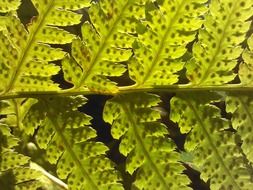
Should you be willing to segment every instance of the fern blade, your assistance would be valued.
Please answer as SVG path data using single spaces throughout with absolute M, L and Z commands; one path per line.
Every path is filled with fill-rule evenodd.
M 71 12 L 71 7 L 74 9 L 78 7 L 82 8 L 88 4 L 84 2 L 74 6 L 74 1 L 70 2 L 71 6 L 68 8 L 60 2 L 52 0 L 48 1 L 42 1 L 32 0 L 33 3 L 39 14 L 31 21 L 26 30 L 19 20 L 19 19 L 14 16 L 6 16 L 6 28 L 3 32 L 2 36 L 8 39 L 8 41 L 3 43 L 9 46 L 9 52 L 12 52 L 11 56 L 14 60 L 12 64 L 9 63 L 5 65 L 13 71 L 7 75 L 7 79 L 2 93 L 7 93 L 11 92 L 24 91 L 53 90 L 58 90 L 58 85 L 53 83 L 50 79 L 51 76 L 57 74 L 60 68 L 51 64 L 47 68 L 48 62 L 52 61 L 62 59 L 66 53 L 58 48 L 54 48 L 49 44 L 63 44 L 70 43 L 75 36 L 64 30 L 59 28 L 58 26 L 67 26 L 79 23 L 80 21 L 80 15 Z M 33 65 L 39 72 L 37 74 L 33 73 L 32 74 L 26 69 L 33 70 L 34 68 L 30 66 Z M 40 75 L 40 71 L 45 73 L 44 69 L 48 69 L 46 75 Z M 6 77 L 0 73 L 0 79 Z M 55 19 L 63 21 L 51 21 Z M 36 67 L 35 67 L 34 62 L 38 63 Z M 69 16 L 69 18 L 65 17 Z
M 188 79 L 195 85 L 219 85 L 227 83 L 231 81 L 235 78 L 236 74 L 234 74 L 232 69 L 236 66 L 238 58 L 242 52 L 240 44 L 245 38 L 245 35 L 250 26 L 250 22 L 245 21 L 252 16 L 252 0 L 244 1 L 245 0 L 237 1 L 233 1 L 233 0 L 221 2 L 215 0 L 210 3 L 210 12 L 206 17 L 203 30 L 200 30 L 199 38 L 199 42 L 196 42 L 193 47 L 193 59 L 189 61 L 186 66 Z
M 226 99 L 226 111 L 232 113 L 232 125 L 239 135 L 242 141 L 242 145 L 241 146 L 243 151 L 246 155 L 248 160 L 252 163 L 253 161 L 253 156 L 252 152 L 250 148 L 250 145 L 253 140 L 250 135 L 252 128 L 253 120 L 251 112 L 252 103 L 252 99 L 250 94 L 249 93 L 241 94 L 240 95 L 233 93 L 231 93 L 227 95 L 229 95 Z M 244 62 L 240 64 L 239 69 L 239 76 L 241 83 L 239 83 L 243 86 L 248 86 L 252 85 L 253 79 L 252 80 L 253 60 L 253 35 L 251 35 L 248 39 L 248 49 L 245 49 L 242 55 Z
M 179 124 L 180 129 L 185 133 L 189 133 L 187 137 L 185 147 L 188 152 L 192 153 L 194 157 L 193 162 L 201 172 L 201 177 L 206 181 L 210 178 L 211 189 L 250 189 L 252 185 L 249 172 L 244 165 L 243 157 L 234 139 L 235 137 L 232 132 L 228 131 L 229 125 L 227 120 L 220 118 L 218 109 L 209 103 L 219 99 L 216 95 L 207 97 L 204 93 L 201 95 L 207 98 L 201 99 L 195 94 L 191 94 L 190 96 L 180 95 L 172 99 L 172 112 L 171 119 Z
M 77 111 L 77 107 L 83 105 L 86 101 L 83 97 L 79 96 L 78 97 L 66 98 L 46 98 L 33 105 L 24 120 L 23 125 L 26 126 L 32 119 L 34 128 L 40 125 L 37 135 L 37 142 L 40 148 L 46 149 L 47 159 L 50 163 L 55 164 L 57 163 L 57 174 L 63 179 L 67 179 L 69 188 L 74 189 L 92 189 L 103 190 L 113 188 L 118 189 L 122 189 L 122 185 L 118 182 L 120 178 L 119 174 L 115 171 L 114 166 L 105 156 L 105 152 L 109 149 L 104 144 L 92 141 L 92 138 L 96 138 L 96 132 L 90 126 L 90 117 Z M 45 106 L 49 104 L 54 106 Z
M 42 175 L 41 173 L 30 168 L 26 166 L 29 162 L 30 158 L 21 154 L 17 153 L 14 148 L 18 145 L 19 140 L 12 135 L 10 129 L 7 125 L 2 123 L 3 121 L 2 119 L 0 122 L 0 184 L 1 188 L 8 189 L 24 189 L 35 190 L 38 188 L 43 186 L 44 185 L 40 183 L 39 179 Z
M 145 13 L 143 8 L 145 1 L 140 0 L 136 1 L 129 0 L 125 1 L 122 0 L 113 2 L 107 0 L 103 0 L 93 4 L 92 5 L 88 12 L 92 23 L 85 22 L 82 27 L 82 34 L 83 42 L 79 42 L 79 40 L 73 43 L 72 50 L 72 54 L 77 63 L 75 64 L 80 66 L 83 72 L 78 84 L 76 81 L 71 81 L 75 88 L 86 87 L 93 91 L 104 92 L 112 92 L 114 93 L 118 91 L 117 85 L 106 77 L 121 76 L 126 70 L 121 63 L 128 60 L 132 54 L 131 48 L 132 44 L 135 39 L 135 24 L 134 20 L 143 17 Z M 75 46 L 77 42 L 79 46 Z M 80 49 L 80 44 L 82 48 Z
M 230 94 L 230 96 L 228 96 L 226 100 L 227 106 L 226 108 L 227 112 L 232 113 L 232 125 L 235 130 L 237 130 L 237 134 L 239 134 L 242 140 L 242 144 L 241 146 L 243 151 L 246 155 L 248 159 L 252 164 L 253 160 L 253 156 L 250 144 L 253 142 L 253 139 L 251 135 L 253 120 L 251 108 L 252 106 L 252 99 L 250 95 L 249 94 L 245 94 L 237 95 Z
M 143 35 L 139 35 L 140 46 L 134 50 L 136 56 L 130 61 L 129 65 L 130 77 L 135 81 L 137 86 L 149 85 L 164 85 L 173 84 L 178 81 L 178 77 L 177 72 L 183 69 L 184 63 L 180 58 L 186 53 L 186 45 L 193 40 L 194 40 L 196 32 L 201 26 L 202 22 L 200 16 L 204 14 L 206 10 L 205 6 L 202 3 L 206 1 L 180 1 L 159 1 L 159 9 L 155 8 L 149 12 L 151 18 L 147 22 L 148 27 Z
M 253 66 L 253 35 L 252 35 L 248 38 L 247 43 L 248 41 L 248 49 L 245 49 L 242 55 L 244 62 L 240 64 L 239 69 L 239 76 L 242 86 L 245 86 L 252 85 L 253 79 L 252 80 L 253 76 L 252 74 Z
M 9 1 L 9 0 L 7 1 L 1 1 L 0 4 L 0 12 L 3 13 L 9 12 L 12 11 L 17 10 L 21 3 L 21 1 L 19 0 L 15 0 Z
M 187 184 L 189 181 L 187 177 L 182 174 L 183 166 L 178 163 L 179 159 L 179 154 L 174 151 L 175 149 L 174 144 L 170 140 L 165 138 L 167 132 L 163 124 L 158 123 L 155 121 L 161 117 L 158 112 L 150 108 L 156 105 L 160 100 L 156 95 L 141 93 L 137 94 L 125 95 L 114 98 L 106 103 L 103 116 L 105 121 L 112 124 L 112 134 L 114 138 L 121 138 L 120 148 L 120 152 L 127 157 L 126 170 L 132 175 L 138 168 L 137 177 L 133 185 L 139 189 L 179 189 L 188 189 Z

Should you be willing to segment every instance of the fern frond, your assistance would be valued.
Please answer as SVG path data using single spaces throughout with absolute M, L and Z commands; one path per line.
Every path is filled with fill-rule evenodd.
M 135 57 L 129 62 L 129 71 L 131 79 L 135 81 L 137 86 L 149 85 L 167 85 L 176 83 L 178 80 L 178 74 L 175 74 L 184 67 L 184 63 L 181 58 L 187 50 L 185 45 L 194 40 L 197 31 L 201 26 L 203 21 L 200 17 L 207 11 L 206 7 L 204 6 L 205 0 L 201 1 L 197 0 L 178 0 L 176 1 L 158 1 L 159 5 L 159 9 L 155 8 L 154 10 L 149 12 L 151 18 L 147 22 L 148 27 L 144 34 L 138 36 L 138 38 L 140 43 L 138 48 L 134 49 Z
M 252 75 L 253 67 L 253 35 L 252 35 L 247 39 L 249 49 L 247 49 L 243 52 L 242 56 L 244 61 L 244 63 L 241 63 L 239 69 L 239 77 L 242 85 L 246 86 L 247 85 L 252 85 L 253 83 L 253 73 Z
M 14 147 L 18 145 L 19 140 L 12 135 L 8 126 L 2 123 L 0 123 L 0 187 L 4 189 L 12 189 L 23 190 L 21 189 L 35 190 L 40 187 L 42 187 L 42 185 L 39 180 L 39 179 L 42 175 L 41 173 L 35 170 L 29 168 L 28 166 L 30 158 L 19 153 L 15 152 Z
M 37 102 L 37 100 L 35 99 L 24 99 L 20 98 L 22 99 L 9 100 L 3 101 L 0 102 L 0 114 L 4 115 L 6 117 L 2 119 L 3 123 L 4 123 L 11 127 L 17 128 L 22 130 L 26 129 L 28 134 L 29 133 L 29 129 L 24 127 L 22 123 L 25 116 L 29 110 L 31 106 Z M 32 127 L 32 131 L 34 130 Z
M 111 131 L 113 137 L 117 139 L 121 139 L 119 150 L 125 156 L 127 156 L 126 167 L 127 172 L 132 174 L 137 170 L 137 175 L 134 184 L 138 189 L 143 189 L 147 190 L 156 189 L 189 189 L 187 186 L 189 179 L 181 172 L 185 169 L 179 162 L 179 153 L 175 152 L 175 146 L 171 140 L 166 137 L 168 133 L 165 126 L 157 121 L 160 117 L 159 111 L 152 109 L 152 107 L 157 105 L 160 100 L 158 96 L 152 94 L 140 93 L 138 94 L 124 95 L 116 97 L 108 101 L 105 106 L 103 116 L 105 121 L 113 125 Z
M 253 119 L 252 115 L 253 101 L 251 94 L 234 94 L 230 93 L 226 100 L 227 105 L 226 108 L 227 112 L 233 113 L 232 114 L 232 124 L 234 128 L 240 136 L 242 140 L 242 149 L 251 163 L 253 163 L 253 153 L 250 147 L 253 142 L 253 139 L 251 134 L 253 130 Z M 239 73 L 240 80 L 242 85 L 249 85 L 253 84 L 253 77 L 252 73 L 253 69 L 253 35 L 248 39 L 248 43 L 249 49 L 246 49 L 243 53 L 243 55 L 244 63 L 240 64 Z
M 3 0 L 1 1 L 0 2 L 0 12 L 2 13 L 6 13 L 12 11 L 17 10 L 21 3 L 21 0 Z
M 247 93 L 246 94 L 230 93 L 228 97 L 226 99 L 226 111 L 232 113 L 232 124 L 234 129 L 236 129 L 242 140 L 242 146 L 241 146 L 243 151 L 246 155 L 248 159 L 252 164 L 253 162 L 253 153 L 251 149 L 251 144 L 253 143 L 253 139 L 251 134 L 253 130 L 253 116 L 252 118 L 253 100 L 251 94 Z M 252 36 L 248 38 L 248 44 L 249 48 L 244 51 L 242 56 L 244 60 L 244 63 L 241 63 L 239 69 L 239 75 L 241 82 L 241 84 L 246 86 L 248 85 L 252 85 L 253 83 L 253 77 L 252 73 L 253 69 L 253 35 L 250 35 Z
M 194 93 L 186 95 L 179 95 L 171 100 L 171 119 L 175 122 L 177 122 L 180 128 L 183 133 L 189 133 L 187 137 L 185 147 L 186 151 L 192 153 L 194 158 L 193 163 L 201 173 L 201 177 L 206 181 L 210 179 L 211 189 L 241 189 L 250 190 L 253 185 L 250 174 L 244 164 L 244 158 L 240 151 L 240 150 L 235 141 L 235 136 L 233 132 L 229 131 L 229 122 L 225 119 L 221 118 L 219 109 L 209 103 L 219 99 L 216 95 L 206 94 L 192 94 Z
M 0 67 L 0 76 L 1 84 L 0 89 L 1 93 L 16 92 L 18 91 L 57 90 L 59 85 L 53 83 L 50 79 L 51 76 L 57 74 L 60 68 L 56 65 L 50 64 L 48 62 L 64 58 L 65 52 L 58 48 L 54 48 L 48 44 L 63 44 L 70 43 L 75 36 L 57 26 L 64 26 L 76 24 L 80 22 L 81 15 L 73 12 L 70 10 L 76 10 L 77 7 L 82 8 L 88 5 L 88 1 L 84 1 L 78 5 L 75 0 L 69 1 L 66 6 L 63 1 L 47 0 L 32 0 L 33 3 L 38 12 L 38 15 L 32 19 L 31 23 L 25 28 L 20 21 L 15 15 L 7 15 L 5 18 L 6 26 L 5 30 L 0 31 L 0 41 L 2 49 L 0 57 L 1 62 Z
M 111 76 L 121 76 L 125 70 L 124 66 L 120 63 L 128 60 L 132 54 L 132 44 L 136 37 L 133 35 L 136 33 L 135 28 L 135 20 L 145 17 L 144 0 L 139 0 L 135 1 L 131 0 L 120 0 L 116 1 L 102 0 L 96 3 L 93 3 L 88 12 L 90 17 L 91 23 L 85 22 L 82 27 L 82 36 L 83 42 L 79 39 L 75 40 L 72 45 L 72 54 L 73 58 L 66 58 L 63 62 L 63 69 L 65 76 L 65 80 L 73 84 L 75 88 L 85 87 L 95 91 L 117 92 L 117 88 L 116 83 L 107 78 Z
M 226 99 L 226 111 L 230 113 L 232 113 L 232 120 L 231 118 L 233 128 L 238 131 L 236 132 L 238 133 L 242 140 L 242 144 L 241 146 L 243 151 L 247 157 L 249 161 L 253 162 L 253 153 L 251 147 L 253 140 L 252 134 L 253 128 L 253 119 L 252 114 L 253 114 L 252 110 L 253 106 L 253 100 L 251 95 L 249 94 L 239 94 L 241 95 L 235 94 L 229 94 L 229 95 Z
M 90 117 L 77 111 L 77 108 L 85 103 L 87 101 L 81 96 L 77 97 L 63 98 L 46 98 L 33 105 L 24 120 L 23 124 L 29 128 L 32 124 L 34 128 L 39 127 L 36 138 L 39 148 L 46 149 L 47 159 L 50 163 L 55 164 L 57 163 L 57 173 L 60 178 L 65 179 L 67 178 L 69 188 L 81 190 L 85 189 L 104 190 L 112 188 L 113 189 L 123 189 L 122 185 L 118 182 L 120 178 L 113 165 L 105 156 L 105 152 L 109 149 L 101 143 L 91 140 L 97 136 L 95 130 L 90 127 Z
M 237 63 L 237 59 L 241 54 L 243 49 L 241 48 L 240 43 L 244 41 L 246 37 L 246 33 L 250 26 L 250 21 L 245 21 L 252 16 L 252 8 L 253 2 L 250 0 L 231 0 L 223 1 L 213 0 L 210 4 L 209 13 L 205 18 L 204 29 L 199 31 L 199 41 L 193 45 L 193 59 L 186 65 L 187 69 L 187 76 L 191 83 L 197 85 L 217 85 L 224 84 L 231 81 L 235 78 L 236 74 L 233 73 L 233 69 Z

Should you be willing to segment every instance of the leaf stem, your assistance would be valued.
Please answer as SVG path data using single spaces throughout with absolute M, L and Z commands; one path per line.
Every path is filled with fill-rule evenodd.
M 217 85 L 197 86 L 190 84 L 180 84 L 176 85 L 170 85 L 156 86 L 138 87 L 137 89 L 135 85 L 131 86 L 129 86 L 119 87 L 119 91 L 115 93 L 105 92 L 103 93 L 89 90 L 88 88 L 84 88 L 81 90 L 70 89 L 57 91 L 37 91 L 17 92 L 13 92 L 1 95 L 0 96 L 0 100 L 12 99 L 19 98 L 38 98 L 46 96 L 65 96 L 88 95 L 96 95 L 94 94 L 110 95 L 115 96 L 115 95 L 132 93 L 141 92 L 166 92 L 170 93 L 183 92 L 191 92 L 196 91 L 194 92 L 209 91 L 213 91 L 236 92 L 252 92 L 253 90 L 253 86 L 244 86 L 240 84 L 235 84 Z

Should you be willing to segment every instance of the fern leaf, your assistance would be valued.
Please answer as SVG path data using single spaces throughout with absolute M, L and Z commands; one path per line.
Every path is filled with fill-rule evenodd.
M 242 146 L 241 146 L 243 151 L 246 155 L 249 161 L 250 160 L 252 164 L 253 162 L 253 154 L 251 149 L 250 148 L 253 141 L 253 139 L 251 133 L 253 124 L 252 111 L 251 112 L 252 108 L 253 101 L 250 94 L 241 94 L 239 95 L 230 93 L 226 100 L 226 111 L 232 113 L 232 124 L 234 129 L 236 129 L 242 140 Z M 248 39 L 248 43 L 249 49 L 246 49 L 243 53 L 243 57 L 244 61 L 245 62 L 240 64 L 239 73 L 240 80 L 242 85 L 251 85 L 253 81 L 252 73 L 253 67 L 253 35 Z
M 251 85 L 253 84 L 253 77 L 252 73 L 253 69 L 253 35 L 251 35 L 248 39 L 248 43 L 249 49 L 246 49 L 243 53 L 242 58 L 243 56 L 244 63 L 241 63 L 239 69 L 239 77 L 241 81 L 242 86 Z
M 5 171 L 13 168 L 19 166 L 21 166 L 27 163 L 29 159 L 28 157 L 22 155 L 12 151 L 11 149 L 18 145 L 18 139 L 13 136 L 10 132 L 10 128 L 6 125 L 2 123 L 0 123 L 0 131 L 1 139 L 0 144 L 1 158 L 0 171 Z
M 36 103 L 38 101 L 35 99 L 15 99 L 17 100 L 12 100 L 4 101 L 1 103 L 0 104 L 0 108 L 3 108 L 0 110 L 0 114 L 5 115 L 5 118 L 2 119 L 3 122 L 9 126 L 12 127 L 18 128 L 22 130 L 26 129 L 26 132 L 32 134 L 33 130 L 34 132 L 34 127 L 29 127 L 31 128 L 25 127 L 25 129 L 22 123 L 24 118 L 32 105 Z M 2 107 L 1 105 L 2 103 Z
M 101 143 L 92 141 L 96 136 L 95 130 L 90 127 L 90 117 L 77 111 L 77 107 L 83 105 L 86 101 L 83 97 L 79 96 L 78 97 L 68 98 L 46 98 L 33 105 L 23 121 L 24 126 L 32 124 L 35 127 L 40 126 L 38 130 L 36 139 L 40 148 L 46 149 L 47 159 L 50 163 L 55 164 L 57 163 L 57 173 L 60 178 L 68 180 L 68 185 L 70 189 L 76 189 L 81 190 L 85 189 L 104 190 L 112 188 L 113 189 L 123 189 L 122 185 L 117 182 L 120 180 L 118 173 L 114 169 L 114 165 L 105 156 L 105 152 L 109 149 Z
M 2 0 L 0 3 L 0 12 L 3 13 L 9 12 L 12 11 L 17 10 L 21 3 L 21 1 L 19 0 Z
M 246 155 L 249 160 L 253 163 L 253 155 L 251 147 L 251 143 L 253 142 L 253 139 L 251 134 L 253 129 L 252 107 L 253 101 L 250 94 L 239 94 L 241 95 L 235 94 L 229 94 L 231 95 L 227 97 L 226 101 L 227 105 L 226 108 L 227 112 L 233 113 L 232 114 L 232 122 L 233 128 L 238 131 L 237 132 L 240 136 L 242 140 L 242 144 L 241 146 L 243 151 Z
M 236 129 L 242 140 L 242 146 L 241 146 L 243 151 L 246 155 L 249 161 L 250 160 L 253 164 L 253 154 L 251 149 L 250 148 L 253 141 L 252 135 L 249 134 L 251 134 L 251 130 L 253 130 L 252 125 L 253 127 L 252 109 L 252 104 L 253 102 L 250 94 L 241 94 L 239 95 L 230 93 L 226 100 L 226 111 L 232 113 L 232 124 L 234 129 Z M 244 63 L 241 63 L 239 69 L 239 75 L 241 82 L 241 84 L 245 86 L 247 85 L 251 85 L 253 81 L 252 73 L 253 67 L 253 35 L 250 35 L 252 36 L 248 38 L 248 44 L 249 48 L 244 51 L 242 56 L 244 60 Z
M 137 86 L 150 85 L 167 85 L 176 83 L 178 80 L 178 76 L 177 72 L 183 68 L 184 64 L 181 58 L 187 50 L 185 45 L 194 40 L 197 30 L 201 27 L 202 23 L 200 16 L 204 14 L 207 10 L 203 3 L 207 1 L 191 0 L 178 0 L 176 1 L 159 1 L 159 9 L 156 8 L 148 13 L 152 16 L 147 23 L 148 27 L 145 33 L 139 36 L 140 47 L 134 50 L 135 55 L 129 64 L 129 69 L 130 77 L 136 82 Z
M 242 52 L 242 48 L 240 47 L 240 43 L 245 40 L 245 35 L 250 26 L 250 21 L 245 21 L 252 16 L 252 6 L 253 2 L 250 0 L 240 0 L 236 1 L 232 0 L 224 1 L 212 0 L 210 6 L 210 12 L 205 18 L 204 29 L 199 31 L 199 41 L 194 44 L 193 49 L 193 59 L 186 65 L 188 78 L 192 84 L 201 85 L 218 85 L 227 83 L 235 78 L 236 74 L 234 74 L 232 69 L 236 66 L 238 58 Z
M 201 173 L 201 177 L 206 181 L 210 179 L 211 189 L 241 189 L 250 190 L 253 184 L 250 177 L 250 174 L 244 164 L 244 159 L 235 141 L 235 135 L 229 131 L 229 124 L 227 120 L 220 117 L 220 110 L 215 106 L 210 104 L 210 102 L 218 100 L 216 94 L 214 97 L 209 92 L 209 96 L 206 94 L 188 94 L 187 97 L 184 95 L 179 95 L 171 100 L 171 113 L 172 111 L 171 119 L 175 122 L 177 122 L 182 132 L 189 133 L 186 140 L 185 149 L 194 155 L 193 163 Z
M 2 119 L 0 124 L 1 126 L 0 131 L 1 129 L 1 139 L 0 137 L 1 141 L 1 152 L 4 148 L 6 149 L 10 149 L 18 145 L 19 140 L 13 136 L 10 132 L 11 131 L 9 127 L 5 124 L 2 123 Z
M 145 1 L 141 0 L 134 1 L 132 0 L 120 0 L 118 1 L 102 0 L 96 3 L 93 3 L 88 12 L 90 17 L 91 23 L 85 22 L 82 27 L 82 40 L 78 39 L 75 40 L 72 45 L 72 54 L 73 58 L 66 57 L 66 58 L 63 62 L 63 69 L 65 77 L 65 80 L 73 84 L 74 88 L 85 87 L 94 91 L 117 92 L 117 88 L 116 83 L 108 79 L 108 77 L 122 75 L 126 70 L 121 63 L 128 60 L 132 54 L 131 46 L 136 37 L 133 35 L 135 33 L 135 19 L 139 19 L 144 17 L 145 13 L 144 5 Z
M 25 156 L 14 151 L 14 147 L 18 145 L 18 139 L 13 136 L 10 131 L 11 131 L 9 127 L 6 125 L 2 123 L 0 123 L 0 187 L 4 189 L 14 189 L 20 190 L 22 189 L 35 190 L 43 185 L 39 182 L 39 178 L 40 178 L 42 174 L 41 173 L 26 166 L 24 165 L 27 165 L 30 159 L 29 157 Z
M 158 96 L 150 94 L 140 93 L 139 94 L 135 94 L 119 96 L 112 99 L 106 103 L 103 116 L 105 121 L 113 125 L 111 131 L 113 137 L 117 139 L 121 138 L 120 151 L 124 156 L 127 156 L 126 167 L 127 172 L 132 174 L 137 171 L 136 181 L 133 184 L 139 189 L 151 190 L 152 189 L 190 189 L 186 186 L 189 180 L 182 172 L 184 168 L 179 162 L 179 154 L 175 150 L 175 146 L 171 140 L 166 138 L 167 132 L 165 126 L 157 121 L 160 117 L 160 115 L 158 111 L 152 109 L 152 107 L 157 105 L 160 100 Z
M 47 63 L 52 61 L 62 59 L 66 53 L 58 48 L 54 48 L 49 44 L 63 44 L 70 43 L 75 36 L 64 30 L 59 28 L 58 26 L 66 26 L 76 24 L 80 22 L 81 15 L 70 11 L 72 7 L 75 11 L 77 7 L 82 8 L 88 5 L 88 1 L 84 1 L 78 5 L 76 1 L 69 1 L 68 6 L 64 5 L 62 1 L 49 0 L 32 0 L 33 3 L 38 12 L 38 15 L 32 19 L 31 23 L 25 28 L 20 21 L 15 15 L 7 16 L 5 17 L 6 29 L 0 32 L 0 38 L 2 49 L 1 53 L 0 76 L 1 84 L 0 91 L 4 93 L 21 91 L 54 90 L 58 90 L 58 85 L 53 83 L 50 79 L 51 76 L 57 74 L 60 68 L 58 66 Z

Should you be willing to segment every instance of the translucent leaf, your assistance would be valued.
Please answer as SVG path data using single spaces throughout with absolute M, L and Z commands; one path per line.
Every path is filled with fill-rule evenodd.
M 192 84 L 201 85 L 219 85 L 227 83 L 233 80 L 236 75 L 233 70 L 237 63 L 237 59 L 242 52 L 242 48 L 240 47 L 240 43 L 245 40 L 245 35 L 250 26 L 250 22 L 245 21 L 252 16 L 252 6 L 253 2 L 250 0 L 240 0 L 236 1 L 232 0 L 223 1 L 213 0 L 210 4 L 209 12 L 206 16 L 203 29 L 199 31 L 199 36 L 198 34 L 199 41 L 193 45 L 193 59 L 186 64 L 188 78 Z
M 79 84 L 81 75 L 82 75 L 82 71 L 81 67 L 77 64 L 75 60 L 68 56 L 67 56 L 63 59 L 62 63 L 62 67 L 64 74 L 64 79 L 68 82 L 74 84 Z
M 42 188 L 43 184 L 41 182 L 40 184 L 39 178 L 42 176 L 40 172 L 33 170 L 27 167 L 18 167 L 0 174 L 1 186 L 2 189 L 6 189 L 25 190 L 36 190 L 40 188 Z
M 239 67 L 239 76 L 242 85 L 252 85 L 253 83 L 253 35 L 252 35 L 247 39 L 249 49 L 244 50 L 244 51 L 242 55 L 244 62 L 245 63 L 241 63 Z
M 0 123 L 0 151 L 5 148 L 6 149 L 10 149 L 18 145 L 19 140 L 16 138 L 11 134 L 11 130 L 7 125 Z
M 121 0 L 118 1 L 102 0 L 98 2 L 94 2 L 88 11 L 90 17 L 91 23 L 85 22 L 82 27 L 82 41 L 79 39 L 75 40 L 72 45 L 72 55 L 76 63 L 73 60 L 67 59 L 63 65 L 63 70 L 65 74 L 65 80 L 73 84 L 75 88 L 86 87 L 93 91 L 100 92 L 117 92 L 118 90 L 116 83 L 111 81 L 106 77 L 121 76 L 126 70 L 121 62 L 127 61 L 132 54 L 131 48 L 136 36 L 132 34 L 136 34 L 135 26 L 137 25 L 133 22 L 137 19 L 144 18 L 145 14 L 144 4 L 145 2 L 141 0 L 134 1 L 128 0 L 129 1 Z M 68 73 L 73 73 L 74 70 L 67 66 L 67 61 L 71 62 L 68 64 L 74 66 L 71 68 L 78 68 L 78 64 L 81 67 L 82 75 L 79 80 L 70 79 Z
M 39 172 L 35 170 L 30 170 L 27 168 L 20 168 L 15 170 L 14 171 L 14 175 L 17 176 L 16 179 L 17 181 L 15 182 L 19 183 L 23 181 L 26 181 L 31 180 L 37 177 L 37 178 L 41 176 L 40 172 Z M 30 177 L 33 176 L 33 178 Z
M 1 165 L 0 169 L 1 171 L 5 171 L 9 169 L 13 169 L 14 167 L 21 166 L 27 163 L 29 159 L 29 158 L 20 154 L 18 154 L 14 152 L 7 151 L 3 151 L 2 153 L 1 151 Z
M 29 110 L 31 106 L 35 103 L 36 103 L 36 99 L 32 99 L 21 99 L 9 100 L 8 103 L 8 110 L 5 116 L 6 116 L 3 120 L 6 125 L 13 127 L 19 127 L 22 131 L 23 127 L 22 123 L 25 116 Z M 27 129 L 27 132 L 29 132 L 29 129 Z
M 90 6 L 90 2 L 92 1 L 89 0 L 55 0 L 55 4 L 56 8 L 62 8 L 68 10 L 76 10 L 80 9 L 84 7 L 88 7 Z M 36 0 L 38 1 L 40 0 Z
M 214 96 L 213 98 L 209 92 L 209 100 L 203 101 L 202 97 L 205 97 L 205 94 L 193 94 L 182 95 L 181 94 L 176 97 L 173 97 L 171 107 L 171 112 L 174 116 L 170 118 L 174 121 L 178 123 L 181 131 L 188 134 L 186 139 L 185 150 L 193 155 L 193 163 L 196 168 L 201 172 L 201 176 L 204 181 L 208 181 L 210 178 L 210 183 L 211 189 L 231 189 L 235 188 L 240 189 L 250 190 L 252 186 L 251 176 L 248 169 L 246 168 L 243 155 L 241 154 L 240 149 L 237 145 L 235 140 L 235 136 L 233 132 L 229 131 L 229 122 L 225 119 L 221 118 L 219 109 L 209 103 L 218 99 Z
M 21 3 L 21 1 L 19 0 L 1 0 L 0 3 L 0 11 L 1 13 L 5 13 L 10 11 L 17 10 Z
M 39 182 L 38 181 L 34 181 L 32 178 L 30 181 L 24 183 L 18 184 L 15 188 L 15 190 L 28 190 L 26 189 L 32 190 L 36 190 L 40 188 L 42 188 L 43 185 Z
M 42 43 L 55 44 L 64 44 L 72 42 L 72 39 L 76 36 L 62 29 L 60 29 L 56 27 L 47 26 L 45 27 L 44 27 L 41 33 L 37 35 L 38 41 Z
M 186 53 L 186 45 L 195 39 L 196 32 L 201 26 L 203 22 L 200 17 L 202 15 L 207 11 L 206 7 L 203 3 L 206 1 L 201 2 L 192 0 L 180 0 L 178 1 L 159 1 L 159 9 L 155 8 L 149 12 L 150 16 L 149 20 L 145 23 L 148 27 L 143 35 L 139 35 L 139 47 L 134 50 L 135 55 L 129 64 L 129 71 L 131 79 L 135 81 L 138 86 L 148 85 L 167 85 L 176 83 L 178 80 L 178 71 L 182 70 L 184 63 L 180 58 Z
M 38 101 L 38 103 L 34 104 L 26 115 L 23 125 L 26 126 L 33 125 L 35 130 L 39 125 L 36 136 L 37 143 L 41 149 L 46 149 L 47 159 L 51 164 L 57 164 L 57 174 L 63 179 L 67 179 L 69 188 L 74 189 L 90 189 L 105 190 L 117 186 L 117 189 L 124 189 L 120 183 L 119 184 L 120 178 L 119 174 L 115 170 L 113 164 L 105 156 L 105 152 L 109 149 L 102 143 L 91 140 L 96 137 L 96 131 L 89 126 L 90 124 L 91 117 L 78 111 L 77 108 L 85 103 L 86 99 L 80 95 L 75 97 L 47 97 Z M 103 174 L 107 172 L 107 176 Z
M 54 9 L 56 10 L 52 10 L 48 16 L 46 17 L 48 25 L 66 26 L 72 25 L 79 24 L 81 19 L 82 15 L 76 13 L 71 11 L 58 9 Z M 69 4 L 69 2 L 64 5 L 68 6 Z
M 143 93 L 136 93 L 134 94 L 124 95 L 116 97 L 106 102 L 103 114 L 104 120 L 112 125 L 112 135 L 114 138 L 121 139 L 121 141 L 119 149 L 122 154 L 127 157 L 126 164 L 126 171 L 132 174 L 136 172 L 137 176 L 133 185 L 139 189 L 145 189 L 149 190 L 154 189 L 188 189 L 187 184 L 189 180 L 182 172 L 184 168 L 179 162 L 179 154 L 173 150 L 175 150 L 175 146 L 171 140 L 164 136 L 168 134 L 168 133 L 164 125 L 156 121 L 161 118 L 157 110 L 152 109 L 152 107 L 157 105 L 160 101 L 159 97 L 155 95 Z
M 242 144 L 241 146 L 243 151 L 246 155 L 249 161 L 253 162 L 253 156 L 252 147 L 253 139 L 252 135 L 253 127 L 253 116 L 252 118 L 253 99 L 251 95 L 247 94 L 239 94 L 241 95 L 236 94 L 232 94 L 226 98 L 226 111 L 232 113 L 232 125 L 235 130 L 237 130 L 237 135 L 238 133 L 242 140 Z
M 92 66 L 86 63 L 89 63 L 90 59 L 89 53 L 87 47 L 78 39 L 73 41 L 72 46 L 72 54 L 74 58 L 75 59 L 73 59 L 66 57 L 63 61 L 63 68 L 65 80 L 72 83 L 73 85 L 77 87 L 82 83 L 82 79 L 83 73 L 88 72 L 91 67 Z M 125 70 L 125 69 L 122 65 L 118 64 L 114 64 L 113 62 L 108 61 L 104 61 L 104 63 L 102 63 L 98 66 L 94 66 L 92 70 L 93 74 L 89 76 L 92 77 L 88 80 L 90 81 L 86 83 L 86 86 L 92 90 L 103 91 L 103 90 L 107 91 L 107 89 L 111 89 L 113 91 L 117 90 L 116 83 L 114 83 L 107 79 L 105 76 L 120 76 Z
M 57 74 L 60 69 L 59 67 L 48 62 L 62 59 L 66 53 L 61 49 L 52 47 L 51 44 L 62 44 L 71 43 L 75 36 L 64 29 L 58 27 L 79 24 L 82 15 L 71 11 L 86 7 L 90 5 L 88 1 L 78 1 L 74 0 L 64 4 L 64 1 L 42 0 L 31 0 L 38 12 L 38 15 L 32 19 L 26 29 L 15 15 L 7 15 L 2 17 L 5 26 L 0 31 L 0 43 L 3 48 L 0 57 L 0 75 L 1 85 L 0 90 L 2 93 L 6 93 L 22 91 L 41 91 L 46 90 L 53 91 L 58 89 L 58 85 L 53 83 L 51 80 L 51 76 Z
M 43 185 L 38 180 L 41 175 L 43 175 L 39 172 L 33 170 L 28 167 L 23 167 L 29 163 L 30 158 L 21 154 L 17 153 L 14 149 L 14 147 L 18 145 L 18 139 L 14 137 L 11 133 L 11 129 L 6 125 L 1 123 L 4 120 L 1 120 L 0 127 L 0 179 L 1 189 L 28 189 L 35 190 Z

